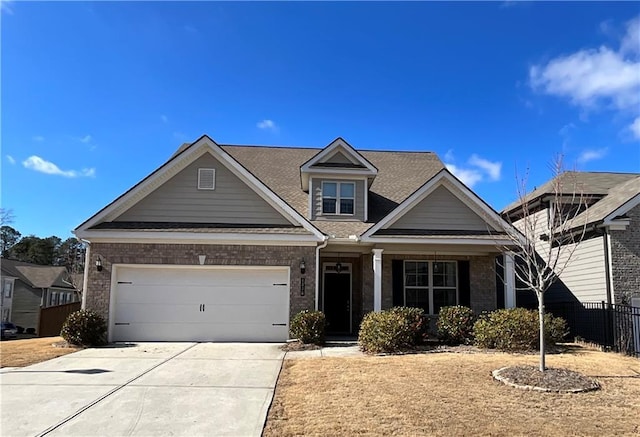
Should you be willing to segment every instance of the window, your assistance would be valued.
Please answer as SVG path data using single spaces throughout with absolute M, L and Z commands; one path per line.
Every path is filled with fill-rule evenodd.
M 10 309 L 8 308 L 4 308 L 2 311 L 2 321 L 4 322 L 8 322 L 10 319 Z
M 3 287 L 2 291 L 4 295 L 5 298 L 11 298 L 12 294 L 13 284 L 13 280 L 9 279 L 4 279 L 3 282 Z
M 457 263 L 454 261 L 404 261 L 404 293 L 406 306 L 423 308 L 427 314 L 437 314 L 443 306 L 457 305 Z
M 350 215 L 354 215 L 355 184 L 351 182 L 322 182 L 322 214 Z
M 203 168 L 198 168 L 198 190 L 215 190 L 215 169 Z

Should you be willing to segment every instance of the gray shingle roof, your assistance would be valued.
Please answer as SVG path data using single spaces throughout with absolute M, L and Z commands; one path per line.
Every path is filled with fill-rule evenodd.
M 583 195 L 592 196 L 604 196 L 608 194 L 611 189 L 640 175 L 636 173 L 587 172 L 566 171 L 559 176 L 561 187 L 566 187 L 566 193 L 574 192 L 574 188 L 582 192 Z M 546 195 L 554 194 L 554 179 L 551 179 L 525 196 L 526 202 L 531 202 Z M 521 204 L 520 200 L 518 199 L 503 209 L 502 213 L 509 213 L 518 208 Z
M 347 237 L 353 234 L 360 235 L 395 208 L 410 195 L 445 167 L 435 153 L 426 152 L 363 151 L 358 151 L 378 169 L 378 174 L 370 188 L 368 222 L 315 220 L 311 223 L 324 233 L 338 237 Z M 309 217 L 308 204 L 308 194 L 301 189 L 300 166 L 311 158 L 321 150 L 316 148 L 301 148 L 225 145 L 221 147 L 292 207 L 305 217 Z
M 36 288 L 49 288 L 53 287 L 64 288 L 73 288 L 70 284 L 64 281 L 67 274 L 65 266 L 45 266 L 13 260 L 3 259 L 0 262 L 0 266 L 3 276 L 10 276 L 18 278 L 30 286 Z

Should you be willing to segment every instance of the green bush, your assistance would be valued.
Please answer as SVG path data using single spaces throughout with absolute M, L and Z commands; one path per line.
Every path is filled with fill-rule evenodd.
M 427 336 L 428 322 L 421 308 L 396 307 L 382 312 L 373 312 L 366 314 L 360 326 L 358 341 L 362 350 L 367 353 L 395 353 L 414 349 L 418 344 L 422 343 Z
M 79 310 L 69 315 L 62 328 L 60 335 L 70 344 L 86 346 L 98 346 L 106 343 L 107 326 L 104 318 L 94 311 L 88 310 Z
M 291 322 L 290 330 L 292 337 L 296 338 L 306 344 L 315 344 L 320 345 L 324 344 L 326 319 L 324 313 L 317 311 L 313 311 L 303 310 L 294 316 Z
M 526 351 L 539 349 L 539 319 L 537 310 L 529 310 L 522 308 L 513 308 L 511 309 L 503 309 L 482 315 L 474 325 L 473 332 L 475 339 L 475 344 L 480 347 L 511 351 Z M 550 314 L 545 314 L 545 340 L 547 346 L 551 346 L 562 340 L 567 332 L 565 320 Z
M 467 344 L 471 342 L 473 338 L 473 328 L 476 317 L 471 308 L 463 306 L 449 306 L 441 308 L 439 314 L 436 326 L 438 337 L 445 342 L 449 344 Z

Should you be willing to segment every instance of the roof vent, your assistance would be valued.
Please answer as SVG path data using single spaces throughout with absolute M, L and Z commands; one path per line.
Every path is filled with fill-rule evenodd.
M 215 169 L 204 168 L 200 168 L 198 171 L 198 190 L 215 190 Z

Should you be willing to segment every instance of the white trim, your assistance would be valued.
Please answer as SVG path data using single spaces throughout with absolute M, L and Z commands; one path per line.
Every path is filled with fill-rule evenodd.
M 456 301 L 456 305 L 458 305 L 460 300 L 459 297 L 459 260 L 443 259 L 432 259 L 434 260 L 426 259 L 403 259 L 403 305 L 407 305 L 406 300 L 406 296 L 407 286 L 411 289 L 427 289 L 428 293 L 429 311 L 428 315 L 436 315 L 437 313 L 431 311 L 435 309 L 434 299 L 434 294 L 435 290 L 450 290 L 455 287 Z M 406 262 L 427 263 L 428 267 L 428 287 L 420 286 L 408 286 L 405 284 L 406 270 Z M 433 263 L 454 263 L 456 268 L 456 287 L 438 286 L 434 286 L 434 274 Z
M 242 166 L 210 138 L 205 135 L 190 146 L 182 153 L 169 161 L 129 191 L 78 227 L 74 232 L 79 235 L 104 219 L 123 205 L 129 202 L 134 202 L 126 208 L 128 209 L 141 199 L 136 197 L 140 194 L 145 196 L 159 186 L 166 180 L 206 153 L 210 153 L 234 174 L 242 180 L 262 198 L 290 221 L 300 225 L 317 237 L 317 241 L 322 241 L 323 234 L 300 214 L 280 198 L 261 181 Z
M 363 234 L 362 239 L 367 239 L 381 229 L 386 229 L 399 219 L 416 205 L 423 200 L 445 181 L 448 182 L 473 201 L 471 205 L 467 204 L 458 194 L 447 188 L 449 192 L 455 196 L 469 207 L 485 221 L 489 226 L 494 227 L 477 211 L 480 211 L 495 221 L 498 226 L 503 229 L 507 229 L 511 226 L 501 218 L 499 214 L 494 211 L 487 205 L 473 192 L 463 184 L 446 169 L 442 170 L 406 199 L 390 213 Z
M 353 267 L 351 263 L 340 263 L 344 266 L 349 266 L 349 272 L 348 270 L 349 278 L 349 322 L 348 333 L 352 333 L 353 323 Z M 325 288 L 326 280 L 325 276 L 327 272 L 327 266 L 335 266 L 338 262 L 322 262 L 322 290 L 323 312 L 327 313 L 326 312 Z M 338 274 L 337 272 L 333 272 L 329 271 L 328 273 Z M 346 273 L 340 273 L 340 275 L 347 274 Z
M 341 138 L 337 138 L 317 154 L 306 162 L 301 167 L 301 171 L 304 172 L 314 171 L 310 167 L 320 162 L 324 159 L 327 159 L 331 156 L 330 153 L 341 148 L 346 152 L 345 155 L 349 160 L 350 156 L 355 162 L 351 161 L 355 164 L 358 163 L 366 167 L 366 170 L 374 174 L 377 174 L 377 170 L 373 164 L 366 159 L 345 141 Z M 351 170 L 359 170 L 357 169 L 348 169 Z
M 85 259 L 83 277 L 83 284 L 81 309 L 86 309 L 86 299 L 88 284 L 88 277 L 90 269 L 96 267 L 91 265 L 91 255 L 90 257 L 91 246 L 90 242 L 85 240 L 86 246 L 85 255 Z
M 197 189 L 200 190 L 215 190 L 215 168 L 198 168 L 198 182 Z M 202 175 L 205 171 L 207 172 L 211 172 L 212 179 L 212 183 L 211 187 L 203 187 L 201 181 L 202 183 Z
M 320 250 L 325 248 L 329 244 L 329 239 L 325 235 L 323 243 L 317 246 L 315 252 L 315 310 L 318 311 L 319 309 L 319 298 L 320 292 L 319 287 L 320 281 Z
M 619 216 L 625 214 L 636 206 L 640 204 L 640 192 L 625 202 L 625 203 L 620 206 L 615 210 L 605 217 L 603 222 L 605 226 L 606 225 L 613 224 L 615 219 Z
M 315 194 L 313 191 L 313 178 L 312 176 L 309 180 L 308 201 L 308 220 L 312 220 L 315 215 L 316 215 L 314 210 L 315 206 L 314 202 L 315 198 Z
M 516 297 L 515 274 L 515 261 L 513 253 L 510 252 L 503 255 L 504 273 L 504 304 L 505 308 L 516 308 Z
M 374 276 L 374 311 L 379 313 L 382 309 L 382 263 L 383 259 L 382 255 L 383 249 L 372 249 L 373 257 L 372 257 Z
M 158 243 L 191 244 L 195 243 L 208 244 L 266 245 L 279 246 L 283 245 L 296 246 L 317 246 L 317 241 L 314 236 L 294 235 L 252 234 L 240 233 L 232 234 L 228 233 L 220 234 L 177 232 L 160 232 L 88 231 L 82 234 L 82 238 L 93 243 Z
M 353 181 L 344 181 L 322 180 L 321 183 L 321 199 L 322 203 L 320 216 L 326 217 L 327 216 L 333 217 L 336 216 L 351 217 L 355 216 L 357 195 L 356 188 L 356 183 Z M 324 210 L 324 184 L 336 184 L 336 194 L 335 198 L 336 206 L 336 213 L 325 213 Z M 340 202 L 343 199 L 340 193 L 340 189 L 342 185 L 352 185 L 353 189 L 353 196 L 350 198 L 346 197 L 345 199 L 353 201 L 353 213 L 341 213 Z M 331 196 L 326 198 L 331 199 Z
M 611 236 L 607 231 L 603 237 L 607 239 L 606 243 L 608 252 L 607 256 L 608 262 L 608 266 L 606 266 L 609 272 L 609 288 L 611 296 L 611 304 L 615 304 L 615 294 L 613 276 L 612 261 L 611 240 Z
M 428 244 L 459 245 L 489 246 L 491 247 L 509 245 L 513 245 L 513 242 L 508 238 L 497 238 L 490 240 L 482 240 L 462 237 L 458 238 L 425 238 L 418 236 L 410 236 L 402 237 L 398 236 L 394 237 L 364 237 L 360 240 L 364 243 L 390 243 L 413 244 L 417 245 Z

